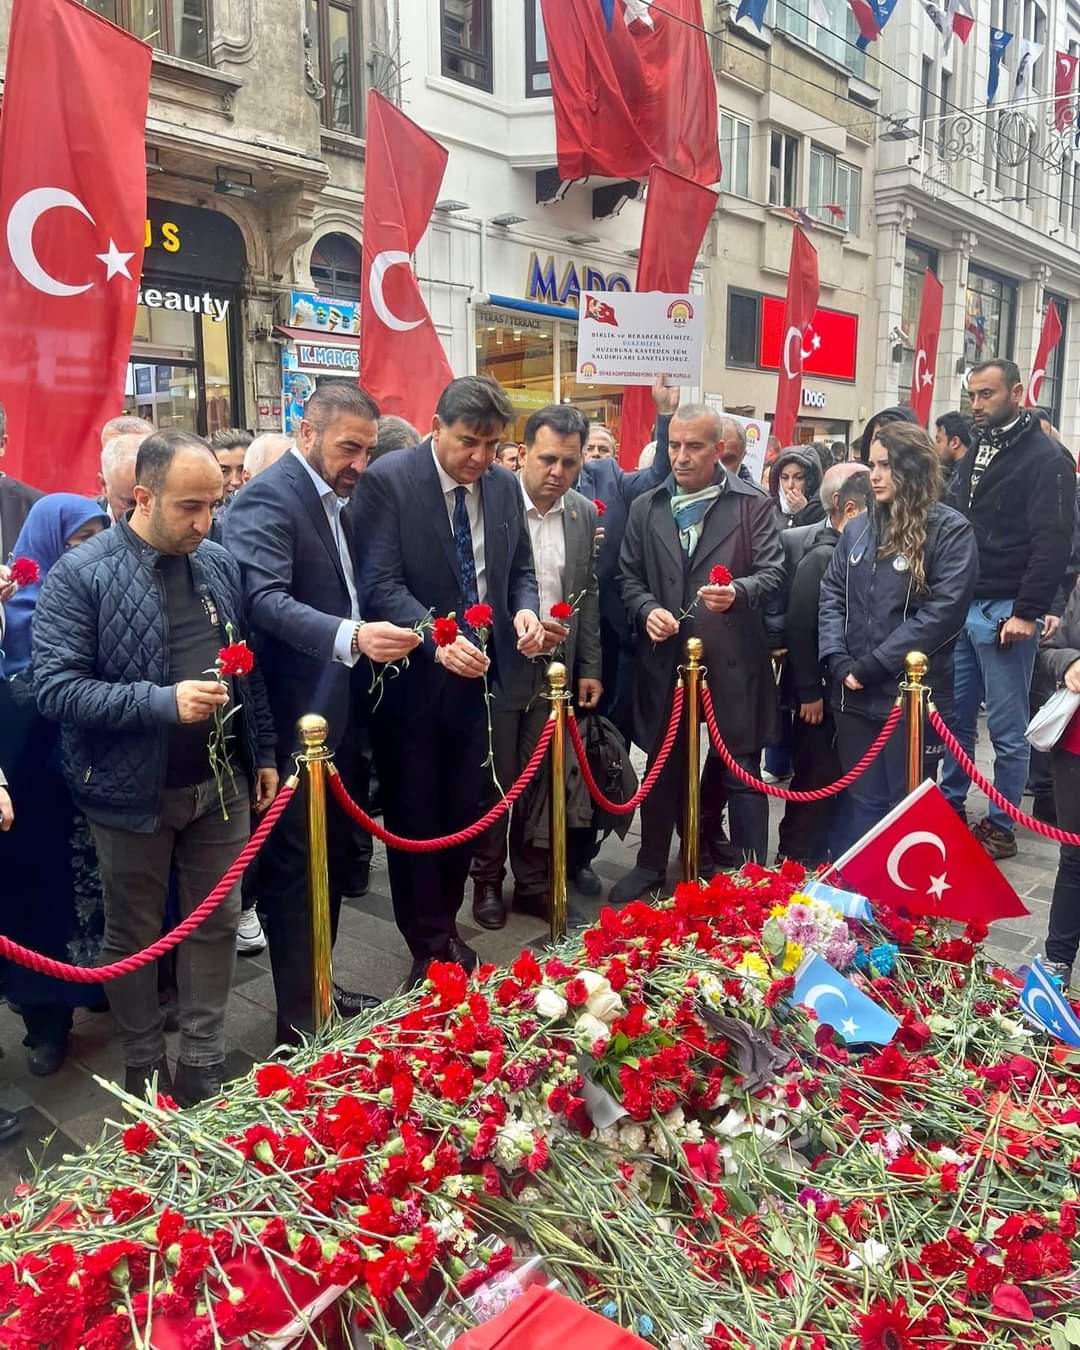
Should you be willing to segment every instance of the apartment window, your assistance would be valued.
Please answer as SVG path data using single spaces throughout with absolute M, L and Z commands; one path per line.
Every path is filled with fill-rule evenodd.
M 943 155 L 947 132 L 947 119 L 950 111 L 951 101 L 952 76 L 948 71 L 941 71 L 939 105 L 938 111 L 940 119 L 937 129 L 937 138 L 938 154 Z
M 348 236 L 335 232 L 321 237 L 312 251 L 310 267 L 313 282 L 317 293 L 336 299 L 360 301 L 361 295 L 361 253 L 358 244 Z
M 728 295 L 727 338 L 727 366 L 757 367 L 759 362 L 759 333 L 760 295 L 729 288 Z
M 210 23 L 209 0 L 83 0 L 87 7 L 160 50 L 199 64 L 208 65 L 210 61 Z
M 809 213 L 817 220 L 857 233 L 859 228 L 861 173 L 859 169 L 840 160 L 833 153 L 812 145 L 810 153 Z
M 773 0 L 773 26 L 806 43 L 823 56 L 846 69 L 858 78 L 865 78 L 866 54 L 855 46 L 859 31 L 848 0 L 821 0 L 813 6 L 816 13 L 823 8 L 827 23 L 822 25 L 810 19 L 809 0 Z
M 1012 358 L 1015 332 L 1015 319 L 1018 287 L 1014 280 L 972 265 L 969 269 L 966 297 L 964 356 L 966 363 L 972 364 L 995 357 Z
M 721 189 L 742 197 L 749 197 L 751 127 L 749 122 L 721 111 L 719 125 L 719 132 L 722 168 Z
M 325 88 L 321 109 L 321 124 L 332 130 L 360 136 L 362 132 L 362 114 L 360 50 L 360 17 L 356 0 L 306 0 L 306 24 L 311 43 L 311 56 L 314 73 Z
M 441 25 L 442 71 L 444 76 L 489 92 L 493 90 L 492 73 L 491 0 L 441 0 Z
M 794 207 L 796 203 L 797 182 L 798 138 L 774 130 L 771 134 L 770 149 L 769 190 L 768 200 L 771 205 Z
M 920 93 L 920 121 L 924 126 L 931 115 L 931 106 L 933 82 L 933 62 L 930 58 L 922 57 L 922 75 Z
M 552 87 L 548 59 L 547 43 L 540 0 L 526 0 L 526 84 L 525 91 L 527 97 L 550 97 Z

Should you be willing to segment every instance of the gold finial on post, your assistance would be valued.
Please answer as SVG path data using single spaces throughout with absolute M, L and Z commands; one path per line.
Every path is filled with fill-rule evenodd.
M 695 881 L 699 879 L 700 837 L 700 685 L 703 669 L 701 664 L 705 646 L 700 638 L 692 637 L 686 640 L 685 648 L 687 663 L 683 670 L 687 722 L 686 801 L 681 853 L 682 876 L 684 881 Z
M 567 825 L 565 780 L 566 718 L 569 699 L 567 668 L 562 662 L 553 661 L 546 670 L 547 696 L 551 703 L 550 718 L 555 722 L 550 748 L 549 808 L 549 917 L 551 941 L 558 941 L 566 935 L 568 910 L 567 887 Z
M 923 682 L 928 672 L 929 662 L 925 654 L 913 650 L 905 657 L 905 678 L 900 687 L 904 697 L 907 732 L 906 770 L 907 788 L 909 793 L 919 786 L 924 777 L 925 735 L 924 723 L 926 702 L 925 696 L 930 691 Z
M 332 943 L 330 913 L 326 808 L 326 769 L 331 755 L 326 743 L 329 733 L 327 718 L 316 714 L 309 714 L 300 718 L 297 725 L 302 748 L 300 757 L 305 765 L 308 857 L 308 883 L 312 982 L 312 1019 L 314 1031 L 318 1032 L 330 1018 L 332 1007 Z

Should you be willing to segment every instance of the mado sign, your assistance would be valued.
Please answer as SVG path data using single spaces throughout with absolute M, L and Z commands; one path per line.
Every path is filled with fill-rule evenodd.
M 583 383 L 651 385 L 657 374 L 668 376 L 683 386 L 700 384 L 704 323 L 703 296 L 652 292 L 590 291 L 582 293 L 579 325 L 577 379 Z

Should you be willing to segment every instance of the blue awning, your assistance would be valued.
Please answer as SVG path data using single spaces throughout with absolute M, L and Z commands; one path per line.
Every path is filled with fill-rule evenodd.
M 495 307 L 577 322 L 579 317 L 577 310 L 515 297 L 491 294 L 485 303 Z

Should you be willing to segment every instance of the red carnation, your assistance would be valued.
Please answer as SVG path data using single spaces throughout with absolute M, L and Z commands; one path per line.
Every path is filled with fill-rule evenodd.
M 594 499 L 593 504 L 596 509 L 598 518 L 602 518 L 608 508 L 605 502 L 599 499 Z
M 478 603 L 470 606 L 464 610 L 463 617 L 465 624 L 474 629 L 491 628 L 493 621 L 493 611 L 491 605 Z
M 918 1342 L 916 1338 L 917 1323 L 910 1315 L 903 1300 L 899 1298 L 890 1304 L 880 1297 L 872 1302 L 868 1310 L 856 1320 L 855 1328 L 859 1335 L 860 1350 L 916 1350 Z
M 568 982 L 565 989 L 565 996 L 570 1006 L 575 1007 L 583 1005 L 588 1000 L 588 990 L 584 980 L 579 977 L 575 977 Z
M 239 641 L 220 648 L 218 655 L 218 668 L 220 675 L 224 677 L 237 676 L 246 676 L 250 674 L 255 664 L 255 655 L 245 641 Z
M 454 617 L 440 617 L 433 620 L 432 635 L 436 647 L 447 647 L 453 644 L 459 635 L 459 627 Z
M 734 576 L 728 567 L 721 565 L 717 565 L 712 568 L 709 575 L 709 584 L 716 586 L 726 586 L 731 585 Z
M 156 1132 L 144 1121 L 140 1122 L 124 1130 L 122 1136 L 122 1143 L 125 1151 L 132 1154 L 141 1154 L 147 1151 L 158 1139 Z
M 10 569 L 9 580 L 21 587 L 32 585 L 40 580 L 40 567 L 34 559 L 27 557 L 20 557 L 13 560 Z
M 553 619 L 561 622 L 570 620 L 573 616 L 573 607 L 568 601 L 559 601 L 552 605 L 550 610 L 550 614 Z

